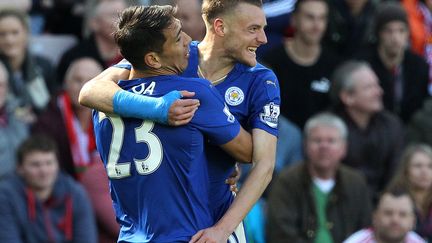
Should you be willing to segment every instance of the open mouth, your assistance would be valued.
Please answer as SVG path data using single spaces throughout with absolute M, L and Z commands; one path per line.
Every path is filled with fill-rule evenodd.
M 248 47 L 248 51 L 251 53 L 255 54 L 256 53 L 257 47 Z

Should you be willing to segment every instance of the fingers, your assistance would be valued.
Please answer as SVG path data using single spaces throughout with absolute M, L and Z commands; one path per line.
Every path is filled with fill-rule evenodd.
M 191 92 L 183 90 L 184 91 L 180 91 L 181 94 L 183 98 L 189 98 L 194 96 L 195 94 L 195 92 Z
M 177 120 L 169 121 L 169 125 L 176 126 L 186 125 L 188 123 L 192 120 L 193 116 L 192 114 L 192 116 L 186 119 L 182 120 Z
M 179 112 L 177 113 L 181 115 L 169 115 L 168 123 L 171 125 L 176 126 L 184 125 L 191 121 L 195 113 L 198 108 L 196 107 L 193 107 L 189 108 L 179 108 L 182 109 L 184 111 L 186 111 L 186 113 L 182 112 Z
M 231 186 L 236 184 L 237 181 L 238 180 L 232 177 L 231 177 L 225 180 L 225 182 L 226 184 L 231 185 Z
M 238 193 L 238 188 L 236 184 L 230 186 L 230 191 L 237 193 Z
M 190 243 L 195 243 L 200 239 L 204 232 L 205 231 L 201 230 L 199 231 L 193 236 L 189 242 Z
M 190 111 L 186 113 L 179 115 L 178 115 L 174 118 L 179 121 L 180 120 L 185 120 L 190 118 L 193 117 L 194 114 L 198 108 L 194 108 L 196 109 L 193 109 Z
M 171 106 L 169 110 L 168 117 L 168 124 L 175 126 L 178 126 L 187 124 L 193 117 L 199 105 L 199 100 L 193 99 L 187 99 L 185 100 L 176 100 Z
M 183 114 L 188 113 L 196 109 L 199 105 L 199 101 L 197 102 L 193 102 L 193 100 L 178 100 L 176 101 L 175 101 L 169 111 L 170 112 L 172 112 L 174 116 L 178 116 Z

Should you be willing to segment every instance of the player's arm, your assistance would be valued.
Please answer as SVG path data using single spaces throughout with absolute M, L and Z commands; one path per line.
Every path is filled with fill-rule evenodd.
M 130 70 L 122 68 L 110 67 L 89 81 L 84 84 L 79 94 L 79 102 L 81 105 L 101 111 L 105 113 L 114 113 L 113 104 L 113 98 L 115 93 L 122 90 L 116 83 L 120 80 L 125 80 L 129 78 Z
M 277 129 L 279 113 L 280 95 L 278 82 L 276 77 L 272 71 L 266 71 L 257 75 L 257 79 L 254 80 L 253 88 L 249 96 L 255 101 L 251 104 L 250 113 L 249 126 L 253 128 L 252 133 L 253 148 L 252 167 L 249 174 L 236 197 L 230 207 L 221 219 L 212 227 L 200 231 L 192 238 L 190 242 L 220 242 L 225 242 L 230 235 L 244 218 L 256 202 L 259 199 L 271 180 L 275 164 L 277 136 Z
M 249 133 L 241 127 L 239 132 L 237 136 L 232 140 L 227 143 L 220 146 L 223 149 L 234 158 L 239 162 L 248 163 L 252 162 L 252 139 L 250 133 Z
M 215 242 L 224 242 L 246 216 L 252 207 L 260 197 L 271 180 L 275 162 L 276 145 L 277 137 L 260 129 L 253 129 L 252 133 L 253 145 L 253 153 L 252 168 L 245 182 L 242 186 L 233 203 L 221 219 L 212 227 L 200 231 L 192 238 L 190 242 L 206 242 L 206 240 L 215 240 Z
M 119 80 L 124 80 L 128 79 L 130 72 L 127 68 L 110 67 L 94 78 L 86 83 L 81 90 L 79 96 L 79 100 L 80 104 L 106 113 L 116 113 L 125 117 L 133 117 L 143 119 L 152 120 L 158 122 L 177 126 L 186 124 L 191 120 L 196 110 L 199 105 L 199 101 L 195 99 L 179 99 L 182 97 L 189 98 L 194 96 L 194 92 L 180 91 L 182 92 L 175 91 L 171 92 L 164 96 L 159 98 L 155 98 L 134 94 L 123 90 L 115 83 Z

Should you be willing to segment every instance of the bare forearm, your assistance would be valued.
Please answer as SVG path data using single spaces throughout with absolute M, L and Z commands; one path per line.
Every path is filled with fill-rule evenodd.
M 114 95 L 117 91 L 121 89 L 116 83 L 117 81 L 128 78 L 130 71 L 125 69 L 110 67 L 94 78 L 86 83 L 81 90 L 79 96 L 79 101 L 81 105 L 89 107 L 100 111 L 109 113 L 113 113 L 113 99 Z
M 275 160 L 276 139 L 277 138 L 260 129 L 253 129 L 253 166 L 250 173 L 235 199 L 233 203 L 223 217 L 219 220 L 215 226 L 221 228 L 227 233 L 231 234 L 237 226 L 246 216 L 249 211 L 261 196 L 271 180 L 273 172 Z
M 79 99 L 79 103 L 84 106 L 104 112 L 109 113 L 113 113 L 113 99 L 114 95 L 117 91 L 122 89 L 113 82 L 105 81 L 93 81 L 93 80 L 86 83 L 83 87 L 80 92 Z
M 242 128 L 240 128 L 240 131 L 236 138 L 225 144 L 221 146 L 222 148 L 223 149 L 239 162 L 244 163 L 250 163 L 252 159 L 252 151 L 253 149 L 252 138 L 250 134 Z

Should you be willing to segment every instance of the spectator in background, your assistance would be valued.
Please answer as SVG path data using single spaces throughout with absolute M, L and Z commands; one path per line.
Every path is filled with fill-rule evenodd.
M 4 9 L 0 11 L 0 53 L 9 67 L 11 73 L 12 81 L 10 85 L 11 92 L 19 99 L 22 105 L 28 107 L 30 112 L 40 113 L 46 107 L 51 95 L 55 92 L 56 88 L 54 80 L 54 70 L 52 65 L 44 58 L 32 55 L 28 49 L 29 31 L 28 16 L 24 13 L 17 10 L 10 10 Z
M 424 103 L 423 107 L 414 114 L 410 122 L 407 127 L 407 138 L 409 142 L 414 143 L 426 143 L 432 146 L 432 97 L 429 97 Z
M 401 0 L 402 4 L 407 13 L 409 22 L 411 47 L 412 51 L 419 55 L 424 57 L 426 61 L 429 65 L 429 94 L 432 95 L 432 0 Z
M 1 1 L 0 4 L 0 9 L 8 9 L 12 8 L 17 9 L 21 11 L 26 12 L 32 7 L 32 0 L 15 0 L 13 1 Z
M 194 40 L 200 41 L 204 38 L 206 30 L 205 29 L 205 25 L 201 15 L 201 8 L 202 0 L 176 0 L 175 3 L 177 6 L 177 11 L 176 16 L 182 23 L 182 30 L 186 33 Z
M 374 199 L 377 199 L 379 193 L 389 181 L 396 167 L 399 160 L 399 156 L 403 146 L 404 136 L 402 124 L 398 118 L 391 113 L 384 110 L 382 102 L 383 91 L 379 85 L 377 77 L 367 63 L 359 61 L 348 61 L 336 69 L 332 78 L 333 82 L 331 90 L 331 95 L 334 106 L 334 112 L 344 120 L 348 127 L 348 151 L 343 163 L 358 169 L 363 172 L 366 177 Z
M 32 128 L 32 133 L 44 133 L 55 139 L 59 147 L 59 158 L 61 168 L 74 177 L 74 178 L 79 179 L 81 175 L 90 164 L 95 161 L 99 161 L 99 157 L 97 154 L 93 130 L 91 109 L 78 104 L 78 94 L 84 83 L 91 79 L 102 71 L 102 67 L 93 59 L 85 57 L 83 58 L 75 59 L 67 70 L 64 82 L 64 90 L 51 100 L 49 105 L 45 111 L 39 116 L 37 121 Z
M 33 4 L 32 13 L 38 12 L 43 14 L 44 20 L 43 31 L 47 33 L 56 34 L 70 34 L 75 36 L 79 39 L 83 38 L 82 37 L 83 17 L 85 10 L 85 4 L 86 0 L 45 0 L 41 1 L 33 1 L 38 4 Z
M 268 51 L 273 49 L 273 48 L 282 44 L 285 37 L 290 35 L 291 30 L 290 25 L 290 17 L 292 12 L 294 8 L 294 4 L 298 1 L 296 0 L 263 0 L 263 9 L 266 16 L 267 23 L 266 32 L 268 43 L 264 45 L 257 49 L 256 53 L 259 60 L 268 53 Z
M 407 17 L 405 12 L 399 3 L 387 2 L 378 7 L 375 20 L 375 32 L 377 39 L 377 46 L 364 51 L 359 57 L 369 62 L 372 68 L 377 75 L 384 92 L 383 99 L 385 108 L 397 114 L 405 123 L 409 121 L 413 113 L 421 107 L 428 94 L 429 67 L 422 57 L 415 54 L 407 48 L 409 39 L 409 29 Z
M 318 112 L 325 110 L 330 104 L 328 93 L 330 86 L 330 77 L 331 73 L 338 64 L 340 60 L 332 52 L 322 47 L 320 43 L 327 25 L 328 6 L 326 0 L 304 0 L 296 2 L 293 13 L 291 17 L 291 24 L 295 30 L 293 38 L 285 40 L 283 44 L 270 51 L 263 59 L 263 62 L 270 66 L 277 76 L 280 81 L 281 97 L 282 103 L 281 110 L 281 114 L 301 128 L 302 128 L 309 117 Z
M 415 223 L 414 202 L 407 192 L 396 188 L 382 194 L 379 201 L 378 205 L 373 214 L 373 221 L 372 228 L 363 229 L 357 232 L 344 241 L 344 243 L 422 243 L 426 243 L 423 239 L 415 233 L 411 231 L 413 228 Z
M 432 44 L 429 39 L 432 33 L 432 16 L 430 10 L 432 7 L 432 1 L 428 0 L 401 0 L 401 3 L 406 12 L 409 25 L 410 33 L 410 47 L 415 53 L 424 57 L 426 49 L 431 49 L 427 47 Z
M 85 191 L 71 178 L 59 172 L 59 162 L 57 158 L 56 144 L 48 138 L 40 136 L 35 136 L 29 138 L 20 145 L 17 154 L 18 159 L 16 172 L 3 180 L 0 184 L 0 242 L 58 242 L 91 243 L 96 242 L 96 232 L 92 210 Z
M 393 179 L 390 187 L 398 187 L 405 188 L 413 198 L 416 210 L 415 210 L 417 221 L 415 231 L 429 242 L 432 242 L 432 149 L 430 146 L 423 144 L 417 144 L 411 146 L 406 149 L 402 157 L 400 166 L 398 172 Z
M 364 227 L 370 223 L 371 203 L 364 177 L 358 172 L 339 163 L 346 153 L 347 128 L 341 119 L 329 113 L 322 113 L 314 116 L 307 121 L 304 129 L 306 162 L 296 165 L 281 172 L 274 183 L 271 189 L 268 202 L 268 218 L 267 231 L 269 243 L 290 242 L 300 243 L 305 242 L 318 242 L 323 243 L 340 242 L 352 233 Z
M 94 211 L 97 225 L 99 243 L 112 243 L 117 241 L 120 229 L 119 223 L 117 222 L 110 193 L 108 176 L 102 161 L 92 164 L 83 174 L 81 182 L 88 194 Z
M 105 68 L 117 63 L 122 59 L 119 49 L 114 40 L 113 34 L 114 30 L 114 24 L 121 11 L 127 7 L 125 0 L 109 0 L 105 1 L 100 1 L 96 6 L 92 14 L 88 24 L 90 25 L 91 35 L 64 53 L 58 65 L 57 71 L 58 81 L 61 83 L 64 79 L 65 73 L 71 62 L 80 57 L 91 57 L 98 61 L 101 66 Z
M 13 171 L 15 167 L 16 160 L 15 156 L 17 148 L 20 144 L 28 135 L 28 125 L 16 114 L 17 102 L 10 96 L 8 96 L 9 89 L 9 77 L 5 65 L 0 60 L 0 169 L 0 179 L 6 174 Z
M 338 52 L 338 54 L 345 58 L 350 58 L 361 48 L 369 46 L 374 40 L 372 22 L 371 20 L 374 14 L 375 8 L 374 0 L 329 0 L 330 11 L 328 28 L 324 40 L 324 46 L 329 47 Z

